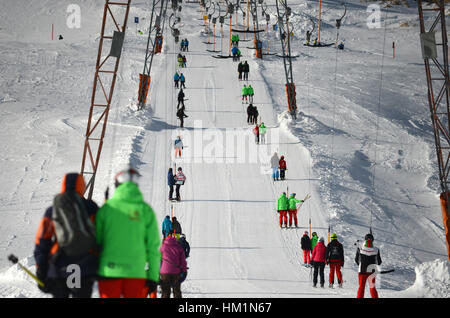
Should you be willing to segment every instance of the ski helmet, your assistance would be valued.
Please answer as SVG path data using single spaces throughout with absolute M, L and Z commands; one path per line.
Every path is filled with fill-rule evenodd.
M 313 231 L 312 236 L 317 236 L 317 234 L 318 233 L 314 232 Z
M 324 238 L 322 237 L 320 237 L 319 240 L 319 242 L 324 242 Z
M 116 174 L 114 178 L 115 180 L 115 186 L 117 187 L 123 183 L 126 182 L 130 181 L 135 183 L 138 184 L 138 180 L 141 175 L 139 173 L 135 168 L 130 165 L 129 165 Z
M 333 240 L 337 239 L 337 235 L 334 233 L 332 234 L 331 235 L 331 240 Z
M 374 240 L 374 238 L 372 234 L 370 233 L 369 233 L 365 235 L 365 240 L 375 241 Z

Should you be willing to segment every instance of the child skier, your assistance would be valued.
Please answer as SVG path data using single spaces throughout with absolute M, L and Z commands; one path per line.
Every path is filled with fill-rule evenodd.
M 310 262 L 311 246 L 311 241 L 308 234 L 308 231 L 305 231 L 304 234 L 301 239 L 301 249 L 303 250 L 304 262 L 304 266 L 310 266 Z

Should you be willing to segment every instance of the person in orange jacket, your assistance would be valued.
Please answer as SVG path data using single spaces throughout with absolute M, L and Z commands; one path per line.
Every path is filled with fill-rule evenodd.
M 34 256 L 36 264 L 36 275 L 38 279 L 44 283 L 44 286 L 38 285 L 39 289 L 46 293 L 52 294 L 54 298 L 68 298 L 71 296 L 74 298 L 91 298 L 93 285 L 95 281 L 98 263 L 98 258 L 94 249 L 80 256 L 69 256 L 58 244 L 58 240 L 54 222 L 55 214 L 54 208 L 52 204 L 46 211 L 39 225 L 35 240 Z M 92 222 L 93 227 L 95 223 L 95 216 L 98 210 L 97 204 L 91 200 L 84 199 L 83 195 L 85 191 L 85 183 L 82 175 L 77 173 L 69 173 L 64 176 L 62 183 L 61 193 L 68 194 L 79 199 L 84 206 L 87 213 L 88 221 Z M 81 284 L 77 287 L 68 287 L 66 282 L 67 278 L 72 272 L 67 272 L 67 267 L 72 264 L 79 265 L 81 277 Z

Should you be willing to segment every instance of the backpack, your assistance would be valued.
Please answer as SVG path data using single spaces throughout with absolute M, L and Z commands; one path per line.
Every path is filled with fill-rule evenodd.
M 55 231 L 58 244 L 61 249 L 66 255 L 75 257 L 84 255 L 97 246 L 96 237 L 96 232 L 94 224 L 89 217 L 85 204 L 80 196 L 75 193 L 66 192 L 59 194 L 54 198 L 53 205 L 53 214 L 52 218 L 54 223 Z
M 331 259 L 340 259 L 341 257 L 339 245 L 335 244 L 335 245 L 330 246 L 330 250 L 329 257 Z

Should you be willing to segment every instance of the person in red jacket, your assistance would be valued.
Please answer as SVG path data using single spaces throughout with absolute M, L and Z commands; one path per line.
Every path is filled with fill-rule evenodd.
M 279 163 L 280 175 L 280 179 L 283 180 L 285 179 L 285 170 L 287 170 L 286 161 L 284 160 L 284 156 L 281 156 Z
M 255 140 L 256 144 L 259 144 L 259 127 L 257 123 L 256 125 L 253 129 L 253 133 L 255 134 Z
M 313 287 L 316 287 L 318 279 L 317 280 L 319 272 L 320 272 L 320 286 L 324 288 L 324 281 L 325 283 L 324 275 L 324 271 L 326 259 L 326 247 L 324 243 L 324 239 L 325 238 L 321 237 L 320 238 L 313 250 L 311 258 L 311 262 L 313 265 L 314 270 L 313 275 Z

